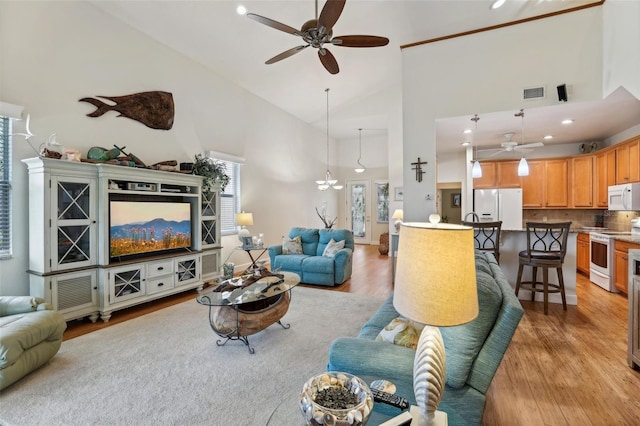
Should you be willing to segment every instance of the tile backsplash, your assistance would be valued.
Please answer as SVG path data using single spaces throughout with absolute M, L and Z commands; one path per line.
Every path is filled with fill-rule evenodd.
M 615 231 L 630 231 L 630 220 L 636 217 L 640 217 L 640 212 L 619 211 L 597 210 L 563 209 L 546 209 L 535 210 L 525 209 L 523 212 L 523 222 L 530 221 L 547 221 L 551 222 L 568 221 L 572 222 L 572 229 L 578 230 L 583 227 L 590 227 L 597 226 L 597 222 L 602 222 L 603 226 Z

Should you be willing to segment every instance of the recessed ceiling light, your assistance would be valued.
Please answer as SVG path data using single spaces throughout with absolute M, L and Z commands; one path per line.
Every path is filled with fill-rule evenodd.
M 463 146 L 465 146 L 465 147 L 470 145 L 471 144 L 470 141 L 464 141 L 460 144 Z
M 571 124 L 575 121 L 572 119 L 566 119 L 562 121 L 562 124 L 566 125 Z
M 497 9 L 504 5 L 504 4 L 506 0 L 496 0 L 491 4 L 490 8 L 493 9 Z
M 245 15 L 247 12 L 246 6 L 240 5 L 236 8 L 236 12 L 240 15 Z
M 553 136 L 551 135 L 547 135 L 543 137 L 545 138 L 543 139 L 548 140 L 553 139 Z
M 469 134 L 473 132 L 472 131 L 471 129 L 465 129 L 463 133 L 465 134 Z

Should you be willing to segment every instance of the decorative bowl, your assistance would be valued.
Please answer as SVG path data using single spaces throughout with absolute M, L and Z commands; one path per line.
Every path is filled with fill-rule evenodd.
M 367 384 L 358 377 L 348 373 L 338 372 L 327 372 L 310 378 L 304 385 L 300 397 L 299 405 L 307 425 L 315 426 L 319 425 L 330 426 L 346 425 L 353 426 L 365 425 L 370 415 L 374 403 L 371 391 Z

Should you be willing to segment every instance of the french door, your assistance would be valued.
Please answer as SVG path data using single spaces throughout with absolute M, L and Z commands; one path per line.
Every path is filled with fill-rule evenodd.
M 346 219 L 347 227 L 352 230 L 354 237 L 355 244 L 371 244 L 371 205 L 372 201 L 371 196 L 370 184 L 369 180 L 354 180 L 347 182 L 346 201 Z

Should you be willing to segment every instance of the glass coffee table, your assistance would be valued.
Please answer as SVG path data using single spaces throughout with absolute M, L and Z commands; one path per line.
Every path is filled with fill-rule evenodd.
M 247 275 L 223 281 L 210 290 L 197 297 L 197 302 L 209 308 L 209 320 L 212 330 L 223 339 L 216 341 L 218 346 L 223 346 L 230 340 L 239 340 L 246 344 L 251 355 L 255 352 L 249 343 L 248 336 L 258 332 L 277 322 L 285 329 L 289 328 L 290 324 L 284 324 L 279 320 L 287 313 L 291 297 L 290 290 L 299 283 L 300 278 L 296 273 L 285 272 L 271 273 L 263 270 L 259 275 Z

